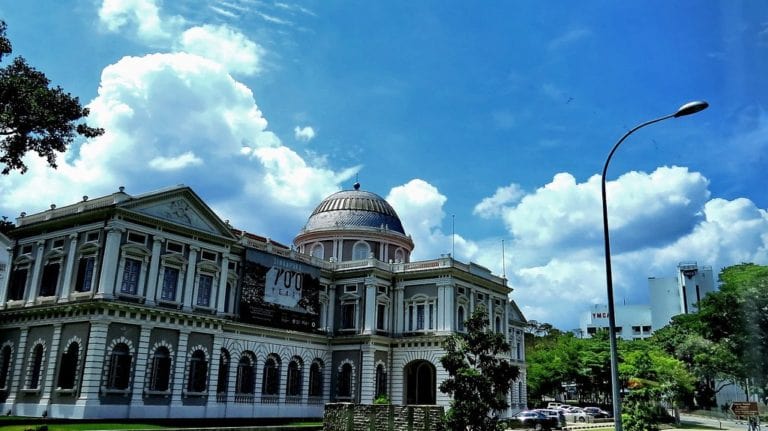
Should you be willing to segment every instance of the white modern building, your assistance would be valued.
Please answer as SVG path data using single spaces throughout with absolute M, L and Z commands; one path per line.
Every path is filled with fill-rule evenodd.
M 695 262 L 683 262 L 678 265 L 676 276 L 663 278 L 649 277 L 648 284 L 650 304 L 646 305 L 626 305 L 616 304 L 614 308 L 616 313 L 615 319 L 616 323 L 617 336 L 627 340 L 640 339 L 649 337 L 652 332 L 669 324 L 672 318 L 677 315 L 698 312 L 698 303 L 707 294 L 715 291 L 715 283 L 711 266 L 700 266 Z M 604 304 L 591 305 L 590 310 L 583 315 L 580 324 L 580 333 L 585 336 L 590 336 L 599 330 L 608 330 L 608 307 Z
M 524 337 L 525 318 L 510 297 L 507 280 L 474 263 L 463 263 L 446 256 L 424 261 L 410 261 L 414 245 L 393 208 L 379 196 L 356 186 L 336 193 L 321 201 L 290 247 L 233 228 L 217 216 L 191 188 L 182 186 L 131 196 L 125 190 L 32 214 L 23 214 L 8 235 L 8 268 L 0 286 L 0 412 L 16 415 L 61 418 L 205 418 L 322 417 L 324 403 L 334 401 L 369 403 L 384 395 L 395 404 L 435 404 L 447 407 L 450 400 L 437 389 L 447 374 L 440 364 L 445 337 L 465 330 L 463 323 L 476 308 L 485 307 L 492 330 L 506 334 L 513 350 L 508 358 L 522 371 L 509 396 L 511 414 L 526 407 Z

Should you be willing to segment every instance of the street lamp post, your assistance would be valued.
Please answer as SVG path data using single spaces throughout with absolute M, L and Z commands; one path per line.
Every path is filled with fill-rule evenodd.
M 619 146 L 627 137 L 639 129 L 652 124 L 671 118 L 676 118 L 700 112 L 709 106 L 707 102 L 701 101 L 694 101 L 681 106 L 675 113 L 644 122 L 636 126 L 624 134 L 613 147 L 606 159 L 602 173 L 602 206 L 604 237 L 605 259 L 607 291 L 610 347 L 611 371 L 613 413 L 616 431 L 622 431 L 622 426 L 620 402 L 620 391 L 618 377 L 618 360 L 615 317 L 615 310 L 613 292 L 608 219 L 606 193 L 606 176 L 608 167 L 612 157 Z

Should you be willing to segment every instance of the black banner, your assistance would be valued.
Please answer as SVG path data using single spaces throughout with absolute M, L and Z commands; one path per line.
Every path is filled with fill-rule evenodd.
M 239 305 L 239 315 L 241 321 L 279 328 L 311 332 L 317 331 L 319 326 L 319 284 L 320 269 L 301 262 L 253 249 L 247 249 Z

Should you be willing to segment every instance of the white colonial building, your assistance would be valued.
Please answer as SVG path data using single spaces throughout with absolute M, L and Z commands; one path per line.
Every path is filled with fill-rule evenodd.
M 437 389 L 447 375 L 440 364 L 445 336 L 464 330 L 463 321 L 479 306 L 489 311 L 489 328 L 507 335 L 513 350 L 510 358 L 522 371 L 510 396 L 510 413 L 526 407 L 523 331 L 525 319 L 513 301 L 506 280 L 473 263 L 461 263 L 448 256 L 413 263 L 410 258 L 414 245 L 391 206 L 381 196 L 355 188 L 335 193 L 319 204 L 290 248 L 236 229 L 224 222 L 189 188 L 183 185 L 132 197 L 122 189 L 113 194 L 19 217 L 8 235 L 8 262 L 0 289 L 0 407 L 3 414 L 65 418 L 163 418 L 322 417 L 325 402 L 342 401 L 369 403 L 384 395 L 396 404 L 436 404 L 448 407 L 449 399 Z
M 648 284 L 650 304 L 615 304 L 615 317 L 617 336 L 627 340 L 648 338 L 655 331 L 669 324 L 674 316 L 691 313 L 698 311 L 698 303 L 707 294 L 715 291 L 715 286 L 712 268 L 708 266 L 700 266 L 694 262 L 678 263 L 676 276 L 670 277 L 648 277 Z M 579 330 L 582 335 L 589 337 L 599 330 L 608 330 L 608 308 L 606 304 L 594 304 L 582 317 Z

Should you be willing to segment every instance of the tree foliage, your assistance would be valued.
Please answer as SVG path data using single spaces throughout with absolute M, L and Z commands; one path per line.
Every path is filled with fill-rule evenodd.
M 734 383 L 759 394 L 764 400 L 768 400 L 768 267 L 752 264 L 741 264 L 725 268 L 720 272 L 720 291 L 711 293 L 701 300 L 698 313 L 675 317 L 670 325 L 656 332 L 652 339 L 655 344 L 686 364 L 688 368 L 699 380 L 697 399 L 700 405 L 711 406 L 716 392 L 723 386 L 715 386 L 717 382 Z
M 466 323 L 467 333 L 451 335 L 446 344 L 446 353 L 440 360 L 450 377 L 441 383 L 440 390 L 452 396 L 451 406 L 446 419 L 448 428 L 452 430 L 496 431 L 498 422 L 498 412 L 508 409 L 507 397 L 513 382 L 519 376 L 519 369 L 508 361 L 510 348 L 503 334 L 488 330 L 488 316 L 486 311 L 481 307 L 476 309 Z
M 32 151 L 45 158 L 51 167 L 56 168 L 56 154 L 64 151 L 77 135 L 93 137 L 103 134 L 103 129 L 90 127 L 80 121 L 89 115 L 89 110 L 81 106 L 78 98 L 67 93 L 60 87 L 49 87 L 50 81 L 43 73 L 28 65 L 23 57 L 16 57 L 10 63 L 0 69 L 0 163 L 4 164 L 1 174 L 7 174 L 14 170 L 24 173 L 29 169 L 22 159 L 26 153 Z M 12 45 L 6 34 L 6 23 L 0 20 L 0 61 L 12 51 Z

